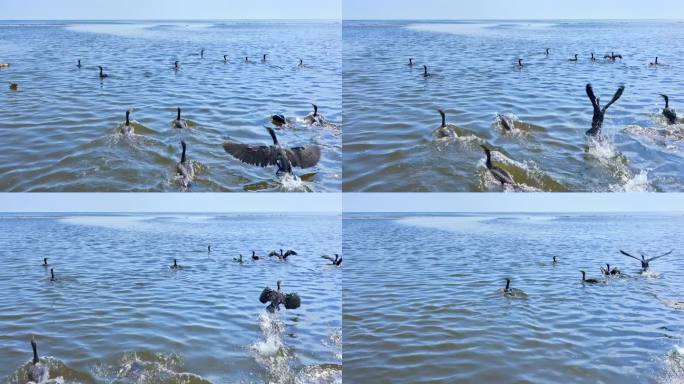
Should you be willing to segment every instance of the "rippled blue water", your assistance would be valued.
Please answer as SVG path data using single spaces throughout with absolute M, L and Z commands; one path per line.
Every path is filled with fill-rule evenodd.
M 339 22 L 292 22 L 246 21 L 189 22 L 0 22 L 0 63 L 11 63 L 10 68 L 0 68 L 0 83 L 17 82 L 20 88 L 15 93 L 3 85 L 0 101 L 0 131 L 4 144 L 0 159 L 0 191 L 180 191 L 174 168 L 180 159 L 180 140 L 184 139 L 197 176 L 189 191 L 302 191 L 339 191 L 341 184 L 341 27 Z M 279 180 L 273 167 L 265 169 L 243 164 L 223 152 L 222 141 L 227 138 L 244 143 L 271 144 L 267 129 L 272 114 L 284 114 L 291 122 L 290 126 L 278 130 L 280 142 L 292 146 L 315 144 L 321 146 L 322 159 L 316 167 L 296 171 L 301 180 Z M 316 103 L 329 124 L 312 127 L 302 119 L 312 111 L 311 103 Z M 183 107 L 183 115 L 194 127 L 184 131 L 171 127 L 178 107 Z M 127 109 L 131 109 L 135 135 L 126 137 L 119 132 Z M 101 82 L 97 65 L 102 65 L 109 77 Z M 177 60 L 181 68 L 175 72 L 172 64 Z M 77 58 L 82 60 L 82 68 L 76 68 Z M 261 62 L 262 54 L 268 54 L 266 63 Z M 200 49 L 205 49 L 204 59 L 200 58 Z M 298 66 L 300 57 L 305 66 Z
M 46 356 L 53 376 L 62 376 L 67 383 L 340 383 L 342 375 L 341 314 L 341 269 L 329 266 L 319 255 L 340 252 L 341 218 L 333 215 L 257 215 L 235 214 L 214 216 L 190 215 L 67 215 L 5 215 L 0 218 L 0 261 L 0 382 L 26 383 L 25 369 L 31 357 L 30 336 L 37 336 L 40 356 Z M 264 286 L 275 287 L 277 280 L 282 280 L 284 292 L 298 292 L 302 301 L 301 308 L 267 316 L 258 298 Z M 268 251 L 281 247 L 299 252 L 283 263 L 269 257 L 255 262 L 248 258 L 242 265 L 232 260 L 240 253 L 246 256 L 253 250 L 263 257 Z M 49 270 L 40 265 L 46 256 L 57 277 L 56 283 L 49 280 Z M 185 268 L 176 272 L 169 270 L 174 258 Z
M 684 183 L 683 160 L 684 124 L 666 126 L 660 113 L 664 105 L 660 93 L 668 94 L 675 109 L 683 110 L 684 96 L 680 75 L 684 69 L 684 22 L 579 21 L 546 22 L 524 21 L 441 21 L 345 21 L 343 26 L 344 184 L 344 191 L 498 191 L 502 188 L 487 174 L 480 144 L 485 143 L 494 149 L 494 161 L 512 174 L 523 190 L 562 191 L 682 191 Z M 604 125 L 605 140 L 599 143 L 587 140 L 584 133 L 591 126 L 592 108 L 584 90 L 589 81 L 606 104 L 621 83 L 627 87 L 623 97 L 608 110 Z M 457 133 L 457 138 L 439 139 L 433 134 L 440 124 L 439 107 L 445 111 L 450 129 Z M 503 114 L 516 121 L 513 132 L 503 131 L 496 114 Z M 602 57 L 613 50 L 625 58 L 611 63 Z M 423 79 L 423 64 L 428 65 L 432 78 Z M 517 58 L 523 58 L 524 68 L 516 68 Z M 656 55 L 663 65 L 651 67 Z M 569 62 L 575 53 L 579 55 L 579 62 Z M 591 51 L 599 58 L 595 63 L 590 60 Z M 414 58 L 415 67 L 407 66 L 409 58 Z M 545 56 L 545 48 L 550 48 L 550 56 Z
M 343 307 L 345 343 L 345 383 L 431 383 L 442 382 L 503 383 L 520 382 L 553 383 L 681 383 L 684 378 L 684 261 L 680 229 L 684 223 L 683 215 L 495 215 L 384 215 L 344 214 L 343 245 L 346 260 Z M 655 255 L 674 249 L 674 253 L 652 262 L 650 273 L 641 274 L 639 262 L 621 255 L 618 250 Z M 599 268 L 607 263 L 622 270 L 624 278 L 607 278 L 604 284 L 582 284 L 580 270 L 585 270 L 589 277 L 602 279 Z M 527 297 L 506 297 L 502 291 L 506 278 L 512 279 L 512 287 L 522 290 Z M 554 255 L 559 259 L 555 266 L 551 260 Z

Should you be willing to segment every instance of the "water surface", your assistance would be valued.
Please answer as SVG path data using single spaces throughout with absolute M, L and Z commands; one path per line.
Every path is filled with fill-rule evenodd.
M 0 243 L 0 281 L 0 382 L 25 384 L 28 364 L 31 357 L 30 336 L 37 336 L 40 356 L 46 356 L 53 376 L 60 376 L 69 383 L 342 383 L 341 313 L 341 269 L 327 266 L 320 254 L 340 252 L 341 218 L 333 215 L 236 215 L 39 216 L 7 215 L 0 217 L 0 228 L 5 235 Z M 268 315 L 258 299 L 262 289 L 267 286 L 274 288 L 277 280 L 283 280 L 283 291 L 299 293 L 303 303 L 299 309 Z M 247 256 L 253 248 L 262 256 L 270 249 L 281 248 L 298 250 L 299 255 L 282 262 L 268 258 L 255 262 L 247 258 L 242 266 L 232 260 L 240 253 Z M 50 282 L 48 268 L 41 266 L 43 257 L 47 257 L 59 280 Z M 169 270 L 175 257 L 185 269 L 175 272 Z M 264 230 L 275 222 L 281 223 L 278 231 Z
M 175 166 L 181 157 L 180 140 L 184 139 L 197 176 L 189 191 L 339 191 L 341 184 L 341 27 L 339 22 L 269 21 L 151 22 L 0 22 L 0 62 L 10 62 L 11 67 L 0 70 L 0 82 L 17 81 L 20 90 L 11 93 L 5 85 L 0 100 L 0 130 L 5 144 L 0 159 L 0 191 L 183 191 L 175 177 Z M 221 145 L 224 139 L 256 144 L 271 144 L 267 129 L 272 114 L 283 114 L 290 119 L 291 126 L 277 130 L 281 142 L 293 146 L 318 143 L 322 150 L 322 159 L 316 167 L 297 171 L 302 180 L 279 180 L 273 167 L 264 169 L 243 164 L 226 154 Z M 311 126 L 302 119 L 312 111 L 311 103 L 316 103 L 330 124 Z M 192 122 L 192 129 L 182 131 L 171 126 L 177 107 L 183 107 L 183 116 Z M 127 109 L 132 109 L 135 134 L 127 137 L 119 133 Z M 109 77 L 101 82 L 97 65 L 103 65 Z M 81 59 L 83 68 L 76 68 L 77 59 Z M 262 54 L 268 54 L 266 63 L 261 62 Z M 204 59 L 199 58 L 201 48 L 205 49 Z M 177 59 L 181 69 L 172 69 Z M 300 57 L 305 66 L 298 66 Z
M 684 223 L 684 216 L 626 215 L 393 215 L 345 215 L 343 226 L 345 261 L 343 320 L 345 339 L 345 383 L 503 383 L 522 382 L 549 383 L 681 383 L 684 379 L 684 261 L 679 230 Z M 618 253 L 618 249 L 655 254 L 675 249 L 673 254 L 652 262 L 650 274 L 640 274 L 640 263 Z M 601 278 L 600 266 L 606 262 L 620 269 L 626 276 L 595 285 L 582 285 L 580 270 L 586 270 L 588 277 Z M 513 287 L 526 293 L 512 298 L 502 295 L 506 277 L 512 279 Z M 556 266 L 552 262 L 552 256 L 559 257 Z
M 684 68 L 684 22 L 576 21 L 569 22 L 503 21 L 407 21 L 403 22 L 345 21 L 343 26 L 344 169 L 344 191 L 501 191 L 500 187 L 486 171 L 483 153 L 479 145 L 486 144 L 494 149 L 494 162 L 510 172 L 523 191 L 684 191 L 684 123 L 666 127 L 660 113 L 664 105 L 660 93 L 669 94 L 675 110 L 684 105 L 684 96 L 679 75 Z M 604 125 L 605 140 L 599 143 L 587 140 L 584 133 L 591 126 L 592 108 L 584 90 L 590 82 L 605 105 L 621 83 L 627 88 L 622 98 L 608 110 Z M 449 128 L 457 133 L 457 139 L 440 139 L 433 134 L 440 124 L 439 107 L 446 112 Z M 498 121 L 497 114 L 506 115 L 515 122 L 513 131 L 507 133 Z M 613 50 L 625 58 L 611 63 L 602 57 Z M 423 79 L 423 64 L 428 65 L 432 78 Z M 648 66 L 659 55 L 660 67 Z M 523 58 L 524 68 L 516 68 L 517 58 Z M 579 62 L 569 62 L 575 53 L 579 54 Z M 590 60 L 591 51 L 599 58 L 595 63 Z M 410 57 L 416 63 L 412 68 L 407 65 Z M 545 56 L 545 48 L 550 48 L 550 56 Z

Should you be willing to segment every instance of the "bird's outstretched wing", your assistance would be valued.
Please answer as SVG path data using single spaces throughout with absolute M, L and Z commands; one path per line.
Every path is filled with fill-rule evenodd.
M 613 97 L 608 104 L 605 105 L 603 109 L 604 111 L 606 110 L 621 97 L 625 89 L 625 85 L 621 85 L 615 93 Z
M 666 256 L 672 253 L 675 250 L 672 250 L 668 252 L 660 255 L 658 256 L 652 257 L 647 259 L 648 262 L 655 260 L 664 256 Z
M 269 257 L 278 256 L 279 256 L 279 253 L 275 251 L 271 251 L 268 255 Z
M 293 167 L 307 168 L 315 166 L 319 162 L 321 155 L 320 147 L 316 145 L 306 145 L 302 147 L 286 148 L 285 151 L 287 157 Z
M 331 256 L 327 255 L 325 255 L 321 256 L 321 257 L 328 260 L 332 262 L 335 262 L 335 258 Z
M 273 301 L 275 297 L 278 293 L 267 287 L 262 292 L 259 298 L 259 301 L 263 304 L 264 304 L 270 301 Z
M 297 255 L 297 253 L 296 252 L 292 250 L 287 250 L 289 251 L 285 252 L 283 256 L 285 257 L 293 255 Z
M 621 253 L 626 256 L 633 258 L 639 261 L 640 261 L 642 260 L 637 257 L 632 255 L 622 250 L 620 250 L 620 254 Z
M 597 102 L 597 100 L 594 93 L 592 85 L 589 82 L 586 86 L 586 93 L 592 104 L 596 109 L 598 107 Z
M 257 166 L 264 167 L 276 165 L 278 149 L 273 146 L 259 145 L 261 146 L 247 144 L 235 143 L 228 141 L 224 141 L 223 147 L 226 152 L 242 162 Z

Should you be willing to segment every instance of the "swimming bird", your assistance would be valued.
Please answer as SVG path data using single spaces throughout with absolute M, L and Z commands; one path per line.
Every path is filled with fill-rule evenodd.
M 287 124 L 287 122 L 285 116 L 281 114 L 274 114 L 276 115 L 272 115 L 271 119 L 273 124 L 277 126 L 283 126 Z
M 179 61 L 175 60 L 177 61 L 174 61 L 174 70 L 177 71 L 180 69 L 179 66 Z
M 44 257 L 43 262 L 42 266 L 43 265 L 45 267 L 49 266 L 48 262 L 48 258 L 46 257 Z
M 106 78 L 110 75 L 104 73 L 103 71 L 103 67 L 102 66 L 98 66 L 99 70 L 99 77 L 102 79 Z
M 666 94 L 661 94 L 661 96 L 665 101 L 665 106 L 662 112 L 662 113 L 665 117 L 667 120 L 668 124 L 673 124 L 677 123 L 677 117 L 676 113 L 674 109 L 669 108 L 669 98 Z
M 50 281 L 55 282 L 57 280 L 54 273 L 54 269 L 52 268 L 50 269 L 51 275 Z
M 280 304 L 284 305 L 286 309 L 296 309 L 300 307 L 301 303 L 300 297 L 295 293 L 286 294 L 281 292 L 281 281 L 277 281 L 277 290 L 275 291 L 267 287 L 262 292 L 258 300 L 263 304 L 270 302 L 266 309 L 268 312 L 273 313 L 280 310 Z
M 586 93 L 592 104 L 593 108 L 592 128 L 586 131 L 586 135 L 593 136 L 598 136 L 601 132 L 602 126 L 607 109 L 621 97 L 624 91 L 625 87 L 624 85 L 621 85 L 615 93 L 613 97 L 608 104 L 601 108 L 600 103 L 600 98 L 595 96 L 591 84 L 586 84 Z
M 498 117 L 501 124 L 506 131 L 510 131 L 514 128 L 514 124 L 513 120 L 506 116 L 501 114 L 497 114 Z
M 409 61 L 408 66 L 412 66 L 411 67 L 414 65 L 413 60 L 413 58 L 409 58 Z
M 300 58 L 299 61 L 298 67 L 299 65 L 299 67 L 303 67 L 304 66 L 303 61 L 304 60 Z
M 613 52 L 612 51 L 610 55 L 607 54 L 603 56 L 610 61 L 616 61 L 617 58 L 621 59 L 623 58 L 622 55 L 618 54 L 617 55 Z
M 481 145 L 486 155 L 486 166 L 490 173 L 497 181 L 501 183 L 502 187 L 508 184 L 515 186 L 516 184 L 513 180 L 512 176 L 506 171 L 494 165 L 491 160 L 491 152 L 489 148 L 484 145 Z
M 266 62 L 267 60 L 267 54 L 263 54 L 262 61 L 262 62 Z
M 77 67 L 80 69 L 82 67 L 81 62 L 80 58 L 79 60 L 78 58 Z
M 658 58 L 659 57 L 655 57 L 655 61 L 650 63 L 649 65 L 651 66 L 655 66 L 659 65 Z
M 181 176 L 181 184 L 187 188 L 193 180 L 195 175 L 193 166 L 192 166 L 191 162 L 187 160 L 186 155 L 186 143 L 182 139 L 181 143 L 182 149 L 181 160 L 177 164 L 176 168 L 177 174 Z
M 608 276 L 613 276 L 620 275 L 621 273 L 617 267 L 611 269 L 609 264 L 606 264 L 606 268 L 601 267 L 600 269 L 603 275 Z
M 243 257 L 241 253 L 239 256 L 239 258 L 233 258 L 233 260 L 242 264 L 243 262 Z
M 331 261 L 332 265 L 339 266 L 340 266 L 342 262 L 342 258 L 337 254 L 334 254 L 334 258 L 331 256 L 325 255 L 321 256 L 321 257 L 330 261 Z
M 268 126 L 267 129 L 273 141 L 273 145 L 256 145 L 236 143 L 229 141 L 225 141 L 223 145 L 224 150 L 229 154 L 244 163 L 262 167 L 273 166 L 278 166 L 277 174 L 286 173 L 293 174 L 293 167 L 307 168 L 315 166 L 320 159 L 321 154 L 319 146 L 312 144 L 297 147 L 289 148 L 279 143 L 274 130 Z
M 207 249 L 208 253 L 211 253 L 211 245 L 207 245 Z
M 304 117 L 304 119 L 307 123 L 312 125 L 316 124 L 321 125 L 323 124 L 325 120 L 323 116 L 318 113 L 318 107 L 317 105 L 312 103 L 313 111 L 313 112 Z
M 518 59 L 518 63 L 517 63 L 516 67 L 520 69 L 524 67 L 524 64 L 522 63 L 522 59 Z
M 171 270 L 179 270 L 183 268 L 181 265 L 177 264 L 177 259 L 174 259 L 174 263 L 170 267 Z
M 591 54 L 591 61 L 594 62 L 596 61 L 596 59 L 593 52 Z
M 173 124 L 175 128 L 184 129 L 188 128 L 188 124 L 186 119 L 181 118 L 181 109 L 179 106 L 177 109 L 177 116 L 173 123 Z
M 645 255 L 641 254 L 641 259 L 638 258 L 622 250 L 619 252 L 626 256 L 633 258 L 639 261 L 640 261 L 642 270 L 644 271 L 648 270 L 650 266 L 650 262 L 672 253 L 674 251 L 672 250 L 670 251 L 661 255 L 649 258 L 646 258 Z
M 204 56 L 205 49 L 201 49 L 200 54 L 201 58 L 205 57 Z
M 275 256 L 279 259 L 285 261 L 289 256 L 298 254 L 294 250 L 289 250 L 284 253 L 283 254 L 283 249 L 280 249 L 280 253 L 279 253 L 275 251 L 270 252 L 268 256 L 271 257 Z
M 9 89 L 13 91 L 17 91 L 18 89 L 18 83 L 13 82 L 9 82 Z
M 0 68 L 6 68 L 10 67 L 10 63 L 0 63 Z
M 260 257 L 256 255 L 255 251 L 253 249 L 252 253 L 252 257 L 251 255 L 252 260 L 256 260 L 255 261 L 260 259 Z
M 227 55 L 223 55 L 224 61 L 225 64 L 228 60 Z
M 440 109 L 436 110 L 440 113 L 441 119 L 441 124 L 439 127 L 435 132 L 436 135 L 440 138 L 456 138 L 457 135 L 455 131 L 447 126 L 446 121 L 445 112 Z
M 50 378 L 49 367 L 41 362 L 37 352 L 37 343 L 33 335 L 31 339 L 31 344 L 33 352 L 33 359 L 28 371 L 28 375 L 29 381 L 35 384 L 43 384 L 48 382 Z
M 553 264 L 557 264 L 558 262 L 557 257 L 555 256 L 553 256 Z
M 432 76 L 428 71 L 428 69 L 427 65 L 423 65 L 424 69 L 423 77 L 426 78 L 428 78 Z
M 585 271 L 580 271 L 582 274 L 582 281 L 583 283 L 592 284 L 600 283 L 601 282 L 597 279 L 591 278 L 588 279 L 587 280 Z
M 506 278 L 506 285 L 503 291 L 505 292 L 503 293 L 512 293 L 510 286 L 511 280 L 508 278 Z
M 568 59 L 568 61 L 575 62 L 579 61 L 578 60 L 578 54 L 574 54 L 574 58 Z
M 245 62 L 248 63 L 249 63 L 249 58 L 247 55 L 245 58 Z
M 126 118 L 124 126 L 121 129 L 121 133 L 125 135 L 129 135 L 134 133 L 134 129 L 131 125 L 129 120 L 130 110 L 127 110 L 126 113 Z
M 511 288 L 511 282 L 510 278 L 506 278 L 506 285 L 503 289 L 503 294 L 507 297 L 522 298 L 526 298 L 527 294 L 523 291 L 519 289 L 515 288 Z
M 545 54 L 547 56 L 549 56 L 549 50 L 551 49 L 547 48 L 546 47 Z

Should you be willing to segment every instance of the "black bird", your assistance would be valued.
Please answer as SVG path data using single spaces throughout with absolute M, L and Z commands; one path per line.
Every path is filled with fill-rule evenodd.
M 568 61 L 575 62 L 579 61 L 578 60 L 578 54 L 574 54 L 574 58 L 569 59 Z
M 522 63 L 522 59 L 518 59 L 518 64 L 515 66 L 520 69 L 524 67 L 524 64 Z
M 557 264 L 558 263 L 557 258 L 556 256 L 553 256 L 553 264 Z
M 609 264 L 606 264 L 606 268 L 601 267 L 600 269 L 603 275 L 608 276 L 613 276 L 620 275 L 621 273 L 617 267 L 611 269 Z
M 424 69 L 423 77 L 426 78 L 428 78 L 432 76 L 428 71 L 428 69 L 427 65 L 423 65 Z
M 57 280 L 54 273 L 54 269 L 52 268 L 50 269 L 51 275 L 50 281 L 55 282 Z
M 260 257 L 255 254 L 255 251 L 252 251 L 252 257 L 251 255 L 252 260 L 256 260 L 255 261 L 260 259 Z
M 201 49 L 200 54 L 201 58 L 205 57 L 204 56 L 205 49 Z
M 191 162 L 187 160 L 186 155 L 186 143 L 182 139 L 181 143 L 182 149 L 181 159 L 176 167 L 177 175 L 182 176 L 180 181 L 183 186 L 187 188 L 193 180 L 195 175 L 193 166 Z
M 299 61 L 298 67 L 299 65 L 299 67 L 303 67 L 304 66 L 303 61 L 304 60 L 300 58 Z
M 489 148 L 484 145 L 481 145 L 486 155 L 486 166 L 489 171 L 496 180 L 501 183 L 502 187 L 506 184 L 515 185 L 517 184 L 513 180 L 512 176 L 506 171 L 494 165 L 491 160 L 491 152 Z
M 35 339 L 32 335 L 31 344 L 33 352 L 33 359 L 28 371 L 28 377 L 30 382 L 37 384 L 43 384 L 48 382 L 50 378 L 49 367 L 41 362 L 37 352 L 37 344 Z
M 315 166 L 320 159 L 321 154 L 319 146 L 312 144 L 297 147 L 289 148 L 279 143 L 274 130 L 268 126 L 267 129 L 273 141 L 273 145 L 256 145 L 236 143 L 229 141 L 224 142 L 223 147 L 226 152 L 242 162 L 260 167 L 277 166 L 278 168 L 277 174 L 286 173 L 293 174 L 293 167 L 308 168 Z
M 82 67 L 81 62 L 81 61 L 82 60 L 78 59 L 77 67 L 80 69 Z
M 619 252 L 626 256 L 633 258 L 639 261 L 640 261 L 643 272 L 644 271 L 648 270 L 650 266 L 650 262 L 667 255 L 672 254 L 673 250 L 655 257 L 647 258 L 642 253 L 641 258 L 641 259 L 626 252 L 622 250 Z
M 126 110 L 126 117 L 125 122 L 121 129 L 121 133 L 125 135 L 129 135 L 134 133 L 134 129 L 131 125 L 129 119 L 130 114 L 130 110 Z
M 547 48 L 546 47 L 545 54 L 547 56 L 549 56 L 549 50 L 551 49 Z
M 46 256 L 43 260 L 43 264 L 41 264 L 45 267 L 49 266 L 48 262 L 48 258 Z
M 174 70 L 177 70 L 175 71 L 179 70 L 179 61 L 174 61 Z
M 655 61 L 650 63 L 649 65 L 651 66 L 655 66 L 659 65 L 658 58 L 659 57 L 655 57 Z
M 591 54 L 591 61 L 594 62 L 596 61 L 596 59 L 593 52 Z
M 242 264 L 243 262 L 243 257 L 241 253 L 239 256 L 239 258 L 233 258 L 233 260 Z
M 108 74 L 106 74 L 103 72 L 103 68 L 102 66 L 98 66 L 99 70 L 99 76 L 102 80 L 103 79 L 108 77 Z
M 280 249 L 280 254 L 279 252 L 275 251 L 270 252 L 268 256 L 271 257 L 275 256 L 279 258 L 281 260 L 286 260 L 289 256 L 298 254 L 294 250 L 289 250 L 284 253 L 283 254 L 283 249 Z
M 677 117 L 676 113 L 674 109 L 669 108 L 669 98 L 667 95 L 663 94 L 661 96 L 665 101 L 665 106 L 662 112 L 662 113 L 665 117 L 667 120 L 668 124 L 676 124 L 677 122 Z
M 171 270 L 181 270 L 183 267 L 181 265 L 177 264 L 177 259 L 174 259 L 174 263 L 170 267 Z
M 208 253 L 211 253 L 211 245 L 208 245 L 207 247 Z
M 177 116 L 173 124 L 175 128 L 184 129 L 188 128 L 188 124 L 186 119 L 181 118 L 181 109 L 179 106 L 177 109 Z
M 586 93 L 592 103 L 593 109 L 592 128 L 586 131 L 586 135 L 593 136 L 598 136 L 601 132 L 602 126 L 607 109 L 621 97 L 626 86 L 621 85 L 615 93 L 613 97 L 608 104 L 606 104 L 602 109 L 600 103 L 600 98 L 595 96 L 591 84 L 586 84 Z
M 262 61 L 262 62 L 266 62 L 267 60 L 267 54 L 263 54 Z
M 275 114 L 277 115 L 272 115 L 271 120 L 272 118 L 272 123 L 277 126 L 282 126 L 287 125 L 287 122 L 285 116 L 281 114 Z
M 228 60 L 227 55 L 223 55 L 224 61 L 225 64 Z
M 617 58 L 621 59 L 623 58 L 622 55 L 618 54 L 617 55 L 613 52 L 612 51 L 610 55 L 607 55 L 609 54 L 604 55 L 604 58 L 609 60 L 612 61 L 616 61 Z
M 414 65 L 413 60 L 413 58 L 409 58 L 409 61 L 408 66 L 412 66 Z
M 275 291 L 267 287 L 262 292 L 258 300 L 263 304 L 270 302 L 266 309 L 268 312 L 273 313 L 280 310 L 280 304 L 284 305 L 286 309 L 296 309 L 300 307 L 301 303 L 300 297 L 295 293 L 286 294 L 281 292 L 281 281 L 277 281 L 277 290 Z
M 514 124 L 513 120 L 504 115 L 501 114 L 497 114 L 497 118 L 498 117 L 501 124 L 506 131 L 510 131 L 514 128 Z
M 588 279 L 587 280 L 585 271 L 580 271 L 582 274 L 582 281 L 583 283 L 592 284 L 600 283 L 601 282 L 597 279 L 591 278 Z
M 325 255 L 321 256 L 321 257 L 330 261 L 331 261 L 332 265 L 339 266 L 340 266 L 342 262 L 342 258 L 337 254 L 334 254 L 334 258 L 331 256 Z
M 245 62 L 248 63 L 249 63 L 249 58 L 247 55 L 245 58 Z

